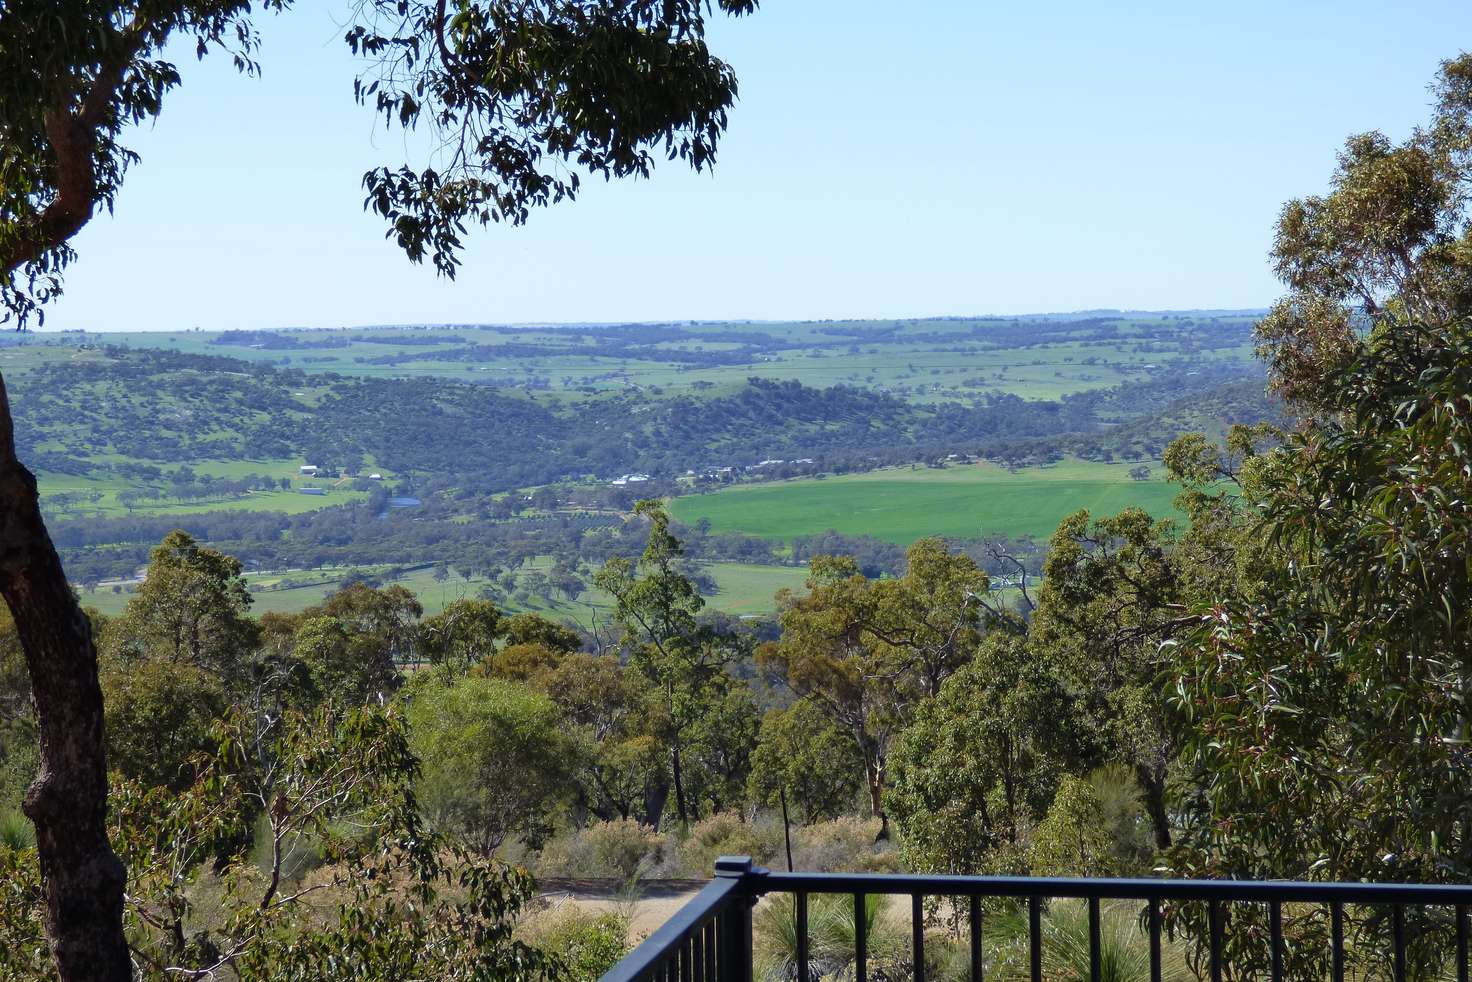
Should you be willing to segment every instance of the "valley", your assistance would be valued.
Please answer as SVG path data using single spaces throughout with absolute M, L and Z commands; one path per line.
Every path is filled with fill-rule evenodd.
M 777 588 L 800 587 L 808 557 L 837 549 L 861 555 L 876 576 L 903 572 L 903 547 L 926 535 L 942 535 L 981 558 L 999 538 L 1036 573 L 1057 521 L 1080 508 L 1107 515 L 1133 505 L 1169 518 L 1175 489 L 1164 478 L 1159 455 L 1174 436 L 1273 417 L 1252 352 L 1250 313 L 1197 312 L 1096 314 L 848 322 L 399 327 L 159 333 L 28 333 L 0 341 L 0 366 L 15 398 L 21 454 L 37 472 L 50 525 L 85 602 L 104 612 L 121 610 L 153 545 L 175 526 L 242 559 L 257 611 L 301 611 L 348 581 L 401 583 L 431 611 L 460 596 L 492 597 L 507 608 L 586 622 L 605 604 L 590 584 L 592 572 L 610 556 L 634 554 L 628 514 L 640 497 L 667 500 L 711 608 L 740 616 L 769 615 Z M 543 567 L 556 567 L 563 590 L 549 583 Z

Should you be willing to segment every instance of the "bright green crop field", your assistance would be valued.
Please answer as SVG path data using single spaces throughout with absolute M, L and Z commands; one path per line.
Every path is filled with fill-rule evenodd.
M 1159 517 L 1171 516 L 1177 487 L 1162 478 L 1158 464 L 1147 481 L 1134 480 L 1128 473 L 1135 464 L 1108 464 L 1069 460 L 1051 466 L 1027 468 L 1012 472 L 991 464 L 957 465 L 942 469 L 894 468 L 854 475 L 741 486 L 711 493 L 678 497 L 670 503 L 672 515 L 687 525 L 706 518 L 713 532 L 738 532 L 782 541 L 831 529 L 850 535 L 866 535 L 904 545 L 926 536 L 941 535 L 972 538 L 989 535 L 1028 536 L 1044 539 L 1051 535 L 1061 519 L 1081 508 L 1102 516 L 1136 505 Z

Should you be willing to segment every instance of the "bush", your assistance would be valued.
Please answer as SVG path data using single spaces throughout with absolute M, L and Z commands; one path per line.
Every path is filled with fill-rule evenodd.
M 569 906 L 535 922 L 529 932 L 531 943 L 541 951 L 559 960 L 566 971 L 562 977 L 567 982 L 595 982 L 627 953 L 628 918 L 618 913 L 588 913 Z
M 876 842 L 881 822 L 876 818 L 861 818 L 849 816 L 794 830 L 794 867 L 806 871 L 898 872 L 899 868 L 898 854 L 888 842 Z
M 852 972 L 858 921 L 861 916 L 865 927 L 871 976 L 893 979 L 902 977 L 908 965 L 905 931 L 890 911 L 889 897 L 867 894 L 862 911 L 857 912 L 850 896 L 813 894 L 808 899 L 810 965 L 816 978 L 841 978 Z M 763 901 L 752 915 L 757 978 L 767 982 L 797 979 L 796 901 L 794 895 L 779 892 Z
M 680 847 L 680 869 L 686 875 L 697 878 L 708 878 L 713 874 L 716 858 L 727 855 L 749 855 L 757 865 L 769 865 L 783 850 L 781 823 L 763 822 L 742 822 L 738 815 L 723 811 L 694 825 Z
M 1041 876 L 1108 876 L 1118 874 L 1114 837 L 1107 826 L 1101 798 L 1093 785 L 1072 776 L 1065 776 L 1060 783 L 1052 805 L 1034 831 L 1030 854 L 1031 873 Z
M 1150 977 L 1149 941 L 1141 929 L 1138 905 L 1126 901 L 1105 904 L 1101 913 L 1100 948 L 1100 982 L 1146 982 Z M 1087 906 L 1082 901 L 1055 901 L 1050 907 L 1043 926 L 1043 950 L 1047 978 L 1080 982 L 1090 978 L 1090 944 Z M 1166 938 L 1162 954 L 1162 978 L 1168 982 L 1184 982 L 1192 977 L 1180 943 Z
M 609 878 L 627 881 L 650 876 L 664 864 L 667 842 L 666 837 L 632 819 L 623 819 L 594 824 L 554 840 L 544 848 L 538 862 L 538 871 L 542 876 L 557 875 L 574 877 Z
M 0 848 L 18 851 L 35 847 L 35 831 L 30 821 L 21 813 L 17 811 L 6 810 L 0 812 Z
M 286 837 L 281 844 L 281 875 L 288 882 L 299 881 L 310 873 L 322 866 L 325 860 L 322 845 L 309 837 L 293 834 Z M 256 819 L 252 832 L 251 861 L 264 875 L 269 875 L 273 864 L 273 849 L 270 820 L 264 813 Z

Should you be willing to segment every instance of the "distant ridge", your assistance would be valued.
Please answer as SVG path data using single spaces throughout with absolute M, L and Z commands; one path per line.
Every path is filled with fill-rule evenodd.
M 1195 308 L 1158 310 L 1099 308 L 1082 310 L 1027 313 L 998 313 L 802 319 L 717 318 L 713 319 L 690 318 L 635 320 L 536 322 L 437 322 L 265 327 L 256 330 L 279 332 L 323 332 L 346 331 L 490 329 L 510 330 L 582 330 L 631 326 L 689 325 L 696 326 L 730 325 L 833 324 L 837 323 L 854 324 L 889 322 L 1022 321 L 1068 321 L 1115 317 L 1262 317 L 1269 308 Z M 222 333 L 223 328 L 193 327 L 144 331 L 104 328 L 58 330 L 36 329 L 29 333 L 48 336 L 87 334 L 147 334 Z

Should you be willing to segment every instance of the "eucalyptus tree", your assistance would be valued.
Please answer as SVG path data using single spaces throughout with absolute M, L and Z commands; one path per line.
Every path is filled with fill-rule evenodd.
M 1311 414 L 1336 410 L 1333 375 L 1366 353 L 1369 327 L 1382 331 L 1413 324 L 1438 330 L 1465 317 L 1472 295 L 1467 276 L 1470 236 L 1466 209 L 1472 169 L 1472 57 L 1465 55 L 1443 63 L 1433 90 L 1437 103 L 1432 121 L 1398 144 L 1379 132 L 1360 133 L 1346 141 L 1326 194 L 1294 199 L 1282 209 L 1272 253 L 1276 273 L 1290 289 L 1258 326 L 1261 353 L 1269 361 L 1274 389 Z
M 630 662 L 658 691 L 678 815 L 685 825 L 695 813 L 696 803 L 691 794 L 691 776 L 707 791 L 714 784 L 732 784 L 710 773 L 692 775 L 687 772 L 691 749 L 709 752 L 706 770 L 726 770 L 725 761 L 746 759 L 756 736 L 754 724 L 745 731 L 745 746 L 731 747 L 720 733 L 707 732 L 702 724 L 719 713 L 728 717 L 738 703 L 754 721 L 755 711 L 748 694 L 727 669 L 748 653 L 741 637 L 696 619 L 705 604 L 692 582 L 681 571 L 682 544 L 669 529 L 669 518 L 657 500 L 642 500 L 636 504 L 636 514 L 650 523 L 646 548 L 636 562 L 615 556 L 594 576 L 594 584 L 612 596 Z
M 430 129 L 436 137 L 434 159 L 418 166 L 393 162 L 365 174 L 366 204 L 409 258 L 452 277 L 468 226 L 527 221 L 533 209 L 576 196 L 581 174 L 615 178 L 648 175 L 659 153 L 700 169 L 712 163 L 737 88 L 734 74 L 705 44 L 705 17 L 712 8 L 738 16 L 755 9 L 753 0 L 361 0 L 345 41 L 365 62 L 353 94 L 392 127 Z M 165 52 L 190 41 L 200 56 L 220 50 L 245 74 L 254 74 L 259 40 L 250 15 L 285 10 L 290 0 L 64 0 L 9 0 L 0 14 L 0 316 L 22 327 L 40 320 L 77 254 L 71 242 L 98 210 L 112 208 L 138 155 L 125 144 L 129 129 L 157 117 L 182 76 Z M 107 842 L 101 693 L 90 625 L 73 596 L 41 515 L 35 479 L 18 458 L 10 406 L 0 383 L 0 590 L 14 616 L 32 679 L 43 763 L 25 806 L 36 827 L 55 969 L 63 980 L 128 978 L 129 957 L 122 931 L 123 869 Z
M 1111 517 L 1091 519 L 1086 510 L 1065 518 L 1051 539 L 1036 614 L 1029 633 L 1030 643 L 1044 651 L 1079 697 L 1073 709 L 1089 718 L 1098 750 L 1131 768 L 1140 787 L 1159 848 L 1172 844 L 1167 801 L 1167 779 L 1178 752 L 1178 731 L 1159 678 L 1166 664 L 1160 653 L 1160 642 L 1191 621 L 1183 588 L 1188 581 L 1174 549 L 1175 527 L 1171 521 L 1157 521 L 1136 507 Z
M 939 539 L 924 539 L 909 547 L 905 576 L 890 580 L 872 580 L 862 574 L 853 558 L 820 556 L 811 560 L 806 595 L 778 594 L 782 638 L 759 649 L 757 661 L 762 670 L 819 710 L 850 739 L 862 765 L 872 814 L 881 819 L 881 837 L 888 834 L 885 794 L 889 753 L 896 735 L 911 720 L 917 706 L 939 694 L 946 680 L 971 661 L 984 632 L 986 610 L 982 598 L 989 586 L 988 576 L 966 554 L 950 553 Z
M 1467 560 L 1472 532 L 1472 288 L 1472 217 L 1467 210 L 1472 165 L 1472 55 L 1443 64 L 1432 123 L 1398 145 L 1374 133 L 1350 139 L 1327 195 L 1293 202 L 1282 213 L 1275 254 L 1291 291 L 1264 326 L 1275 382 L 1313 418 L 1256 462 L 1243 486 L 1242 538 L 1260 543 L 1247 583 L 1202 599 L 1195 622 L 1171 642 L 1173 700 L 1183 722 L 1183 758 L 1191 769 L 1192 791 L 1181 801 L 1182 830 L 1168 858 L 1177 872 L 1215 877 L 1465 881 L 1472 872 L 1469 733 L 1472 729 L 1472 584 Z M 1323 972 L 1323 918 L 1289 918 L 1290 976 Z M 1451 942 L 1450 920 L 1412 911 L 1413 969 L 1430 974 Z M 1266 975 L 1262 952 L 1234 939 L 1263 935 L 1261 912 L 1234 911 L 1230 959 Z M 1389 940 L 1383 920 L 1363 911 L 1350 918 L 1366 952 Z M 1205 923 L 1183 910 L 1180 915 L 1204 938 Z

